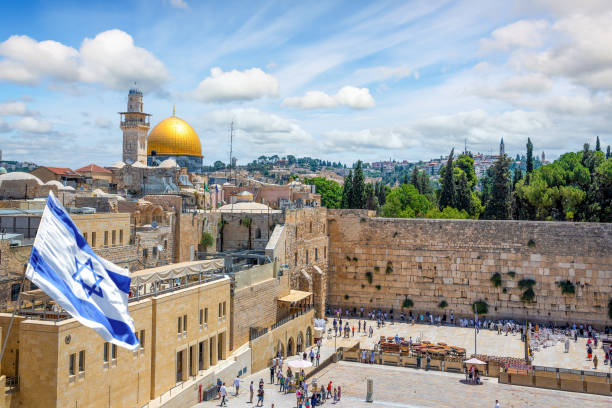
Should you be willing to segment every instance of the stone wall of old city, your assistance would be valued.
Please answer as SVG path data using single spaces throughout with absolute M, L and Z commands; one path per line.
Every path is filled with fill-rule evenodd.
M 284 221 L 284 213 L 277 211 L 271 211 L 269 212 L 255 213 L 239 212 L 231 213 L 225 212 L 220 214 L 223 220 L 223 231 L 221 239 L 223 251 L 230 250 L 250 249 L 259 250 L 264 250 L 276 224 L 282 224 Z M 250 228 L 244 223 L 247 218 L 251 220 Z
M 328 210 L 330 242 L 328 303 L 332 306 L 355 308 L 393 308 L 398 313 L 406 296 L 414 302 L 413 310 L 441 314 L 470 315 L 473 301 L 484 300 L 489 304 L 489 317 L 564 322 L 586 322 L 598 325 L 610 324 L 607 314 L 607 304 L 612 295 L 612 224 L 590 223 L 453 220 L 371 218 L 366 211 L 344 210 Z M 521 279 L 534 279 L 535 300 L 531 302 L 522 301 L 521 296 L 525 290 L 518 287 Z M 557 282 L 569 280 L 575 285 L 575 295 L 563 295 Z M 490 279 L 496 272 L 502 276 L 501 286 L 495 288 Z M 443 299 L 449 304 L 444 310 L 437 307 Z

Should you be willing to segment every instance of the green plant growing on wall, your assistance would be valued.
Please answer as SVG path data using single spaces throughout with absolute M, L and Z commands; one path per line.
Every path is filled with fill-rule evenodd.
M 490 280 L 493 286 L 497 288 L 501 286 L 502 282 L 502 278 L 500 273 L 498 271 L 491 276 Z
M 364 289 L 365 288 L 365 284 L 361 284 L 361 288 Z
M 402 307 L 403 308 L 412 308 L 414 306 L 414 302 L 409 298 L 407 297 L 403 300 Z
M 206 249 L 209 247 L 213 246 L 214 242 L 214 239 L 211 233 L 204 231 L 201 236 L 200 245 Z
M 515 278 L 516 274 L 516 272 L 514 271 L 510 271 L 506 274 L 512 278 Z
M 347 294 L 345 294 L 344 297 L 345 300 L 349 300 L 350 296 Z
M 505 293 L 503 294 L 507 293 L 507 288 L 504 287 L 502 290 L 502 293 Z
M 388 261 L 386 266 L 385 273 L 387 274 L 391 274 L 393 271 L 392 262 L 390 261 Z
M 442 309 L 446 308 L 448 305 L 447 301 L 443 300 L 438 304 L 438 306 L 441 310 Z
M 485 301 L 481 300 L 477 300 L 479 301 L 475 301 L 472 305 L 472 310 L 474 310 L 480 315 L 486 315 L 488 312 L 488 305 Z
M 518 283 L 518 287 L 521 289 L 529 289 L 533 287 L 536 283 L 535 280 L 528 278 L 524 279 L 521 279 Z
M 375 286 L 377 290 L 381 290 L 381 286 L 382 285 L 379 284 L 375 285 Z
M 352 260 L 356 262 L 357 260 L 358 262 L 358 258 L 357 257 L 353 257 Z
M 380 271 L 380 267 L 376 266 L 375 265 L 374 269 L 377 273 L 378 272 Z
M 556 284 L 561 288 L 561 290 L 562 294 L 566 294 L 571 295 L 575 294 L 575 286 L 571 281 L 567 280 L 563 281 L 561 281 Z
M 347 261 L 351 262 L 349 261 L 351 261 L 351 257 L 347 255 L 346 257 Z
M 528 244 L 527 244 L 529 248 L 534 248 L 536 245 L 535 241 L 533 239 L 529 239 Z
M 369 284 L 372 284 L 373 279 L 373 275 L 372 272 L 368 271 L 365 274 L 365 275 L 367 279 Z
M 521 301 L 526 302 L 533 302 L 533 301 L 535 298 L 535 294 L 532 288 L 529 288 L 525 290 L 521 296 Z

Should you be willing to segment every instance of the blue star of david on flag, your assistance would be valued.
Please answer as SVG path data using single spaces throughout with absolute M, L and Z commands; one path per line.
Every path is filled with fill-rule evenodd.
M 75 260 L 77 271 L 71 276 L 74 280 L 80 283 L 83 289 L 86 293 L 88 298 L 91 297 L 92 293 L 93 293 L 100 297 L 103 297 L 103 293 L 99 285 L 103 281 L 104 277 L 96 273 L 93 266 L 91 257 L 84 263 L 79 262 L 79 261 L 75 256 Z M 93 281 L 91 285 L 87 283 Z M 83 270 L 85 273 L 83 274 Z

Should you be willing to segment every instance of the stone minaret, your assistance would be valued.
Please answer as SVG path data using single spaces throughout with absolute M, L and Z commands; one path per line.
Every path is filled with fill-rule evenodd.
M 130 164 L 137 162 L 147 165 L 147 135 L 150 127 L 149 114 L 143 112 L 143 92 L 134 88 L 129 90 L 127 108 L 127 112 L 120 112 L 121 119 L 120 126 L 123 132 L 123 162 Z

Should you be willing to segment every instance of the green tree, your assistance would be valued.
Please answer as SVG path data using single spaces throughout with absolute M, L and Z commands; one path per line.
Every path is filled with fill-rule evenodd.
M 378 210 L 379 206 L 377 195 L 375 193 L 375 187 L 373 183 L 368 183 L 365 187 L 365 193 L 366 201 L 365 205 L 368 210 Z
M 392 189 L 386 197 L 386 202 L 381 209 L 381 216 L 385 217 L 404 218 L 423 217 L 430 209 L 434 208 L 433 204 L 411 184 L 403 184 Z
M 221 170 L 225 168 L 225 164 L 221 161 L 218 160 L 214 162 L 213 166 L 215 171 Z
M 497 160 L 491 167 L 492 171 L 491 189 L 484 213 L 485 218 L 490 219 L 502 220 L 509 219 L 511 214 L 511 184 L 509 168 L 510 162 L 505 154 Z
M 611 146 L 609 144 L 607 147 L 606 154 L 605 158 L 607 159 L 612 158 L 611 150 Z
M 461 172 L 457 185 L 456 192 L 456 209 L 465 211 L 469 214 L 473 214 L 472 199 L 472 192 L 470 187 L 468 183 L 467 177 L 465 172 Z
M 455 207 L 456 197 L 455 187 L 455 183 L 453 175 L 453 161 L 454 147 L 450 153 L 448 157 L 447 164 L 443 170 L 444 172 L 442 180 L 441 190 L 439 202 L 439 207 L 444 208 L 448 206 Z
M 351 208 L 350 205 L 351 196 L 352 192 L 352 181 L 353 179 L 352 170 L 349 170 L 349 174 L 345 177 L 344 182 L 341 200 L 341 208 L 346 209 Z
M 595 151 L 601 152 L 602 150 L 601 151 L 601 146 L 599 136 L 597 136 L 596 139 L 596 146 Z
M 365 194 L 365 187 L 364 176 L 362 168 L 362 163 L 360 159 L 356 165 L 352 181 L 352 186 L 349 197 L 349 207 L 355 209 L 361 209 L 365 208 L 365 203 L 366 199 Z
M 471 216 L 464 210 L 459 210 L 455 208 L 449 207 L 445 207 L 442 211 L 437 208 L 432 208 L 425 214 L 425 218 L 446 219 L 467 219 Z
M 321 203 L 323 207 L 330 208 L 340 208 L 343 194 L 343 188 L 335 181 L 327 179 L 323 177 L 314 177 L 316 178 L 304 179 L 305 183 L 307 184 L 316 186 L 316 192 L 321 195 Z
M 414 165 L 414 166 L 411 173 L 410 184 L 411 184 L 417 188 L 420 192 L 419 184 L 419 180 L 418 178 L 419 172 L 416 165 Z
M 533 145 L 530 139 L 531 138 L 528 138 L 526 148 L 527 148 L 526 169 L 527 174 L 529 174 L 533 172 Z
M 287 160 L 289 165 L 294 165 L 296 162 L 296 157 L 293 155 L 287 155 Z
M 460 169 L 466 176 L 469 188 L 472 189 L 475 187 L 478 181 L 476 175 L 474 167 L 474 159 L 470 155 L 466 154 L 462 154 L 457 157 L 454 163 L 455 168 Z M 458 180 L 456 178 L 456 183 Z

